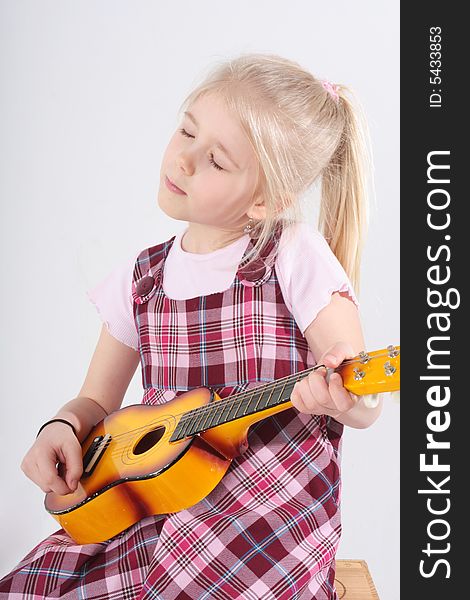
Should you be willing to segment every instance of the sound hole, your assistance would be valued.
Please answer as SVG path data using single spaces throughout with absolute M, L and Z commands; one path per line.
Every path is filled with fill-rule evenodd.
M 134 454 L 138 455 L 143 453 L 147 451 L 158 443 L 162 437 L 165 431 L 165 427 L 159 427 L 149 432 L 141 438 L 137 444 L 134 449 Z

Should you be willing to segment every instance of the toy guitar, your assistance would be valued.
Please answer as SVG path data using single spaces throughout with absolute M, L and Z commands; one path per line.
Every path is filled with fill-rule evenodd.
M 95 426 L 82 444 L 83 456 L 83 473 L 75 492 L 65 495 L 48 492 L 45 498 L 45 508 L 78 544 L 93 543 L 108 540 L 146 516 L 179 511 L 192 506 L 208 495 L 222 479 L 233 459 L 248 448 L 247 431 L 254 423 L 292 407 L 290 396 L 295 383 L 323 365 L 318 365 L 306 370 L 222 399 L 210 388 L 198 388 L 185 393 L 162 405 L 131 405 L 116 411 Z M 368 353 L 361 352 L 357 357 L 343 361 L 335 370 L 341 374 L 344 386 L 352 393 L 361 395 L 400 390 L 400 367 L 399 346 Z

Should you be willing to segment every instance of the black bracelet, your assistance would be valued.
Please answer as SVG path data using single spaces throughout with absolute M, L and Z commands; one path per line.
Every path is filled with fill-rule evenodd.
M 70 426 L 72 429 L 76 437 L 76 431 L 73 425 L 68 421 L 63 419 L 57 418 L 56 419 L 52 419 L 44 423 L 40 428 L 37 434 L 36 438 L 37 438 L 43 429 L 48 425 L 54 422 L 61 422 Z

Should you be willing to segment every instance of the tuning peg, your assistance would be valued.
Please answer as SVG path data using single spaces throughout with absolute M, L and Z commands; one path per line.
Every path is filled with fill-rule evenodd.
M 389 360 L 384 363 L 384 370 L 386 375 L 389 376 L 393 375 L 396 371 L 396 367 L 392 366 Z
M 356 368 L 353 369 L 354 375 L 354 379 L 357 381 L 362 380 L 365 376 L 365 372 L 356 367 Z
M 369 362 L 370 358 L 369 353 L 368 355 L 365 351 L 361 351 L 358 355 L 360 359 L 359 363 L 365 364 Z
M 400 354 L 398 353 L 400 353 L 398 349 L 392 345 L 389 345 L 387 348 L 388 352 L 388 356 L 391 358 L 394 358 Z

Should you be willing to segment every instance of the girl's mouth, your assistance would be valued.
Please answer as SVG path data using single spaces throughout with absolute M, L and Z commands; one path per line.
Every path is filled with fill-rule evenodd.
M 166 175 L 165 178 L 165 183 L 168 189 L 173 192 L 180 195 L 186 195 L 186 193 L 175 185 Z

